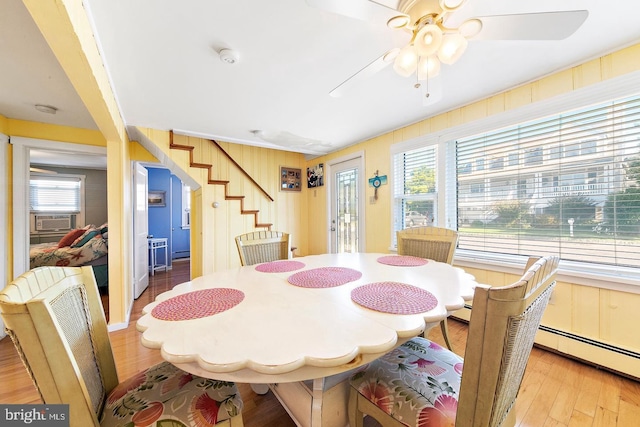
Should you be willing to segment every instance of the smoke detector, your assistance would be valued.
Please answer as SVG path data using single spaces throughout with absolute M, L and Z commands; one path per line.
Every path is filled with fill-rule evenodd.
M 36 110 L 44 113 L 51 114 L 56 114 L 58 108 L 57 108 L 53 106 L 40 104 L 36 104 L 35 107 Z
M 222 49 L 219 51 L 219 55 L 222 62 L 229 64 L 235 64 L 239 59 L 238 53 L 230 49 Z

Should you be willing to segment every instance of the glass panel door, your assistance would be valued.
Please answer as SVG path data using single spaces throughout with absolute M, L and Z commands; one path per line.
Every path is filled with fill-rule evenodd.
M 331 248 L 333 253 L 352 253 L 361 251 L 361 212 L 359 200 L 360 186 L 360 158 L 339 163 L 332 166 L 333 180 L 332 190 L 331 229 L 332 237 Z

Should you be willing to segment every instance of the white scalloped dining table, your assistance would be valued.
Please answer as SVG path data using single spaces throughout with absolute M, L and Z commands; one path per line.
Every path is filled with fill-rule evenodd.
M 190 373 L 214 379 L 255 384 L 270 384 L 314 380 L 314 389 L 321 386 L 324 378 L 351 370 L 372 361 L 406 341 L 435 326 L 450 313 L 464 306 L 464 302 L 472 299 L 476 283 L 475 278 L 461 269 L 442 262 L 380 253 L 342 253 L 314 255 L 214 272 L 181 284 L 159 295 L 155 301 L 145 306 L 137 325 L 144 346 L 160 350 L 163 358 Z M 319 424 L 320 414 L 314 417 Z

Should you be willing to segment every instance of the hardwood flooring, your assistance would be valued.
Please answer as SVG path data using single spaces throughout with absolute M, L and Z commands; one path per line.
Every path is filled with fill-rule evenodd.
M 517 427 L 597 427 L 606 426 L 629 427 L 640 425 L 640 383 L 553 353 L 534 347 L 516 405 Z M 179 283 L 189 280 L 189 262 L 179 261 L 173 263 L 173 269 L 167 272 L 157 272 L 150 280 L 150 286 L 134 304 L 130 325 L 127 329 L 113 332 L 110 335 L 120 378 L 126 378 L 144 368 L 161 361 L 159 352 L 142 347 L 135 325 L 143 306 L 155 299 L 157 295 Z M 40 403 L 39 396 L 24 368 L 9 337 L 0 341 L 0 403 Z M 244 424 L 248 427 L 294 427 L 294 423 L 272 393 L 257 396 L 247 384 L 238 384 L 245 404 L 243 412 Z M 449 320 L 449 328 L 454 348 L 463 356 L 466 340 L 467 324 L 454 320 Z M 444 345 L 439 328 L 433 328 L 429 338 Z M 367 420 L 366 426 L 371 427 L 378 425 L 372 420 Z

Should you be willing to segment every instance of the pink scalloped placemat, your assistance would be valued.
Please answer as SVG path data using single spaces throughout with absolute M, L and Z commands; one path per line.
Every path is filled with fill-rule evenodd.
M 353 269 L 342 267 L 322 267 L 299 272 L 288 277 L 288 282 L 296 286 L 308 288 L 325 288 L 339 286 L 358 279 L 362 276 L 361 272 Z
M 403 255 L 392 255 L 388 256 L 384 256 L 377 259 L 378 262 L 383 264 L 395 266 L 421 266 L 427 264 L 428 260 L 423 258 L 411 256 Z
M 225 288 L 215 288 L 189 292 L 169 299 L 158 304 L 151 312 L 152 316 L 160 320 L 171 321 L 191 320 L 209 316 L 226 311 L 243 301 L 245 294 L 237 289 Z
M 352 300 L 358 304 L 367 308 L 385 313 L 400 314 L 416 314 L 428 311 L 436 307 L 438 302 L 436 296 L 425 290 L 412 285 L 396 282 L 377 282 L 360 286 L 352 290 L 351 295 Z
M 260 264 L 255 267 L 256 271 L 264 272 L 268 273 L 287 272 L 298 270 L 306 266 L 305 264 L 299 261 L 284 260 L 280 261 L 276 261 Z

